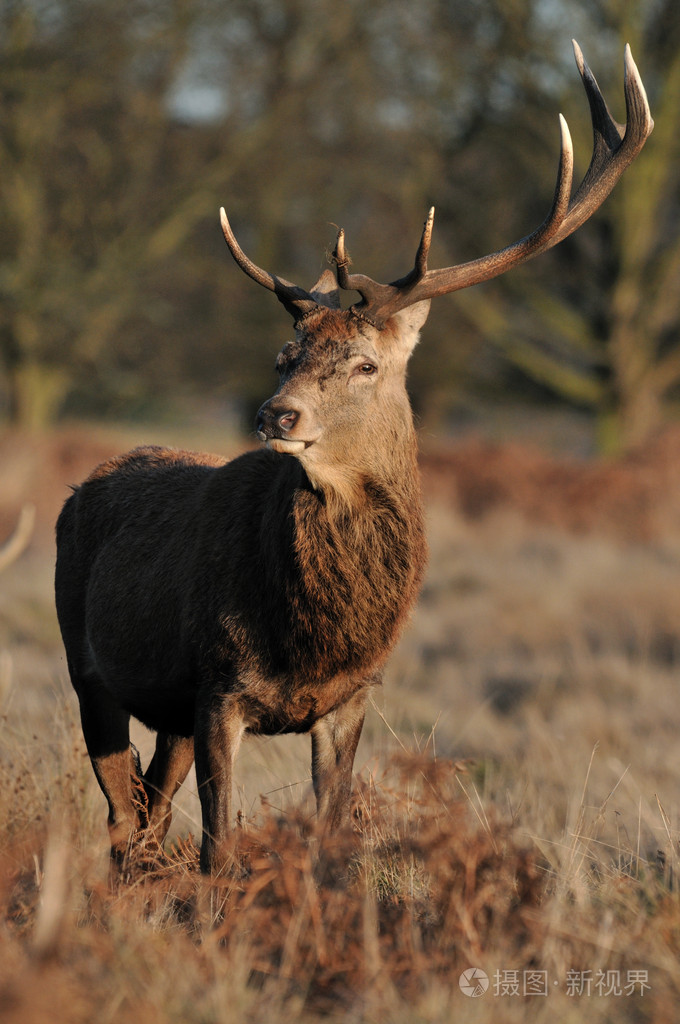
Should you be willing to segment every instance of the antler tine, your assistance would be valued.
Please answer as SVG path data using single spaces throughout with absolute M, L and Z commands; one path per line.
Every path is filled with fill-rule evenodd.
M 432 235 L 435 209 L 431 207 L 425 222 L 415 260 L 414 268 L 404 277 L 390 284 L 380 284 L 366 275 L 348 274 L 349 259 L 344 248 L 344 229 L 339 230 L 333 255 L 336 265 L 338 284 L 345 290 L 356 290 L 362 295 L 363 303 L 352 308 L 359 315 L 381 328 L 391 313 L 382 314 L 383 309 L 390 309 L 393 304 L 406 296 L 411 288 L 423 280 L 427 273 L 427 265 Z M 397 308 L 402 308 L 411 303 L 403 301 Z M 375 308 L 375 315 L 371 312 Z
M 569 210 L 553 244 L 557 243 L 574 231 L 594 212 L 609 194 L 625 169 L 639 153 L 654 127 L 644 87 L 628 43 L 624 53 L 624 92 L 626 107 L 626 124 L 622 125 L 615 121 L 608 108 L 594 75 L 587 64 L 578 43 L 573 39 L 574 56 L 588 97 L 593 127 L 593 153 L 589 167 L 571 202 Z
M 434 221 L 435 208 L 431 207 L 425 222 L 415 259 L 414 268 L 404 277 L 391 283 L 390 287 L 401 289 L 409 288 L 421 281 L 426 275 Z
M 343 290 L 351 290 L 359 292 L 363 300 L 363 305 L 368 306 L 379 305 L 384 298 L 385 292 L 391 286 L 381 284 L 363 274 L 349 274 L 348 269 L 350 261 L 345 249 L 345 237 L 344 230 L 340 227 L 336 240 L 336 244 L 332 255 L 335 263 L 338 283 Z
M 225 209 L 221 207 L 220 212 L 220 217 L 223 233 L 228 246 L 235 261 L 246 274 L 259 284 L 274 292 L 291 315 L 297 321 L 317 308 L 317 304 L 310 294 L 303 289 L 287 281 L 261 269 L 244 254 L 237 241 L 229 223 Z
M 343 241 L 341 249 L 335 248 L 340 287 L 358 290 L 364 300 L 353 309 L 361 316 L 381 327 L 390 316 L 409 305 L 491 279 L 547 250 L 576 230 L 604 201 L 625 169 L 642 148 L 653 127 L 645 90 L 628 46 L 625 50 L 625 69 L 624 86 L 627 114 L 626 126 L 619 125 L 613 120 L 595 79 L 585 61 L 578 45 L 574 41 L 574 53 L 590 105 L 594 137 L 593 153 L 588 170 L 572 199 L 573 151 L 569 130 L 564 118 L 560 115 L 561 148 L 556 187 L 550 212 L 541 226 L 532 233 L 502 250 L 463 264 L 436 270 L 426 270 L 433 220 L 433 209 L 428 216 L 413 271 L 389 285 L 381 285 L 362 275 L 347 275 Z M 345 262 L 342 272 L 337 257 L 340 251 Z
M 416 256 L 415 265 L 415 269 L 422 278 L 427 271 L 427 266 L 432 235 L 435 211 L 434 205 L 429 210 L 424 226 Z

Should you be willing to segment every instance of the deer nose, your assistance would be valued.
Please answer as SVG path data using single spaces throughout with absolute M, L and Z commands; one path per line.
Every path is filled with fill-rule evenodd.
M 299 418 L 299 413 L 294 410 L 288 410 L 277 417 L 277 425 L 283 430 L 288 431 L 292 429 Z
M 293 429 L 300 417 L 298 410 L 273 406 L 269 403 L 265 403 L 257 413 L 256 429 L 259 439 L 264 440 L 288 432 Z

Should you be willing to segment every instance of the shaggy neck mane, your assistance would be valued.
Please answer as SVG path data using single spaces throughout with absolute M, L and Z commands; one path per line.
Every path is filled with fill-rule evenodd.
M 348 503 L 348 491 L 296 489 L 292 501 L 291 515 L 293 560 L 286 566 L 287 590 L 280 629 L 271 632 L 282 642 L 271 667 L 294 673 L 297 679 L 313 682 L 345 673 L 371 672 L 383 663 L 397 639 L 419 589 L 426 558 L 419 478 L 414 451 L 408 471 L 397 475 L 398 484 L 368 477 L 358 484 L 356 498 Z

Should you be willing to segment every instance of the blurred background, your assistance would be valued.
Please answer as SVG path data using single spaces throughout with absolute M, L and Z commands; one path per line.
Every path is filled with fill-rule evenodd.
M 442 437 L 477 430 L 535 434 L 539 415 L 546 442 L 581 454 L 626 452 L 646 441 L 677 414 L 679 390 L 680 178 L 680 7 L 670 0 L 409 0 L 3 0 L 0 11 L 0 423 L 37 432 L 67 421 L 163 422 L 204 421 L 250 431 L 255 409 L 272 392 L 274 356 L 291 331 L 281 307 L 237 270 L 222 240 L 217 209 L 225 204 L 242 246 L 257 263 L 308 288 L 324 267 L 339 224 L 345 228 L 356 271 L 389 281 L 410 269 L 426 209 L 437 208 L 431 265 L 450 265 L 495 250 L 534 229 L 550 207 L 558 152 L 557 111 L 565 113 L 574 137 L 577 176 L 588 167 L 592 139 L 587 103 L 569 43 L 576 36 L 617 120 L 625 121 L 622 87 L 624 43 L 630 43 L 649 95 L 656 128 L 645 150 L 592 221 L 553 252 L 501 279 L 435 302 L 423 341 L 412 361 L 410 388 L 423 433 Z
M 280 304 L 238 270 L 224 244 L 217 211 L 224 204 L 243 248 L 258 264 L 308 289 L 326 266 L 340 224 L 357 271 L 388 282 L 411 268 L 426 211 L 437 206 L 431 266 L 450 266 L 498 249 L 534 230 L 551 206 L 559 149 L 558 111 L 566 115 L 574 140 L 577 181 L 588 166 L 593 141 L 588 105 L 573 58 L 571 37 L 578 39 L 617 120 L 624 121 L 623 52 L 628 41 L 647 87 L 656 128 L 641 154 L 591 221 L 554 250 L 497 280 L 436 300 L 410 367 L 409 385 L 419 428 L 431 557 L 422 597 L 374 697 L 355 764 L 358 780 L 376 780 L 395 748 L 470 764 L 462 791 L 492 819 L 507 822 L 540 853 L 547 880 L 569 876 L 577 862 L 589 893 L 595 876 L 617 878 L 622 865 L 662 862 L 678 873 L 680 746 L 678 577 L 680 572 L 680 135 L 680 4 L 672 0 L 232 0 L 0 0 L 0 834 L 5 844 L 33 836 L 36 822 L 69 819 L 77 847 L 95 849 L 106 872 L 105 804 L 87 760 L 53 604 L 54 522 L 68 491 L 104 459 L 141 443 L 159 443 L 235 454 L 251 442 L 255 410 L 275 389 L 274 359 L 293 327 Z M 237 769 L 238 807 L 247 820 L 258 814 L 261 797 L 282 813 L 311 801 L 308 737 L 254 738 L 243 746 Z M 174 829 L 201 830 L 193 776 L 178 795 Z M 137 725 L 132 736 L 146 760 L 153 737 Z
M 623 51 L 630 42 L 657 125 L 643 151 L 593 218 L 557 248 L 500 279 L 436 300 L 408 376 L 420 437 L 431 557 L 422 597 L 375 693 L 355 763 L 357 791 L 378 787 L 394 750 L 455 761 L 460 798 L 480 822 L 506 827 L 532 850 L 545 882 L 549 951 L 559 935 L 603 954 L 586 965 L 649 967 L 653 995 L 599 1020 L 673 1020 L 680 993 L 676 885 L 680 864 L 680 744 L 678 579 L 680 575 L 680 4 L 673 0 L 19 0 L 0 0 L 0 867 L 13 866 L 21 843 L 37 905 L 46 835 L 55 827 L 107 877 L 106 810 L 86 755 L 53 605 L 54 523 L 68 491 L 106 457 L 147 442 L 236 453 L 251 442 L 255 410 L 275 389 L 274 359 L 293 326 L 280 304 L 238 270 L 224 243 L 217 213 L 223 204 L 244 250 L 260 265 L 308 289 L 326 266 L 340 224 L 357 271 L 388 282 L 410 270 L 428 207 L 437 206 L 431 266 L 450 266 L 498 249 L 534 230 L 551 206 L 559 149 L 558 111 L 566 115 L 574 140 L 577 181 L 589 165 L 592 142 L 591 119 L 569 40 L 577 38 L 617 121 L 624 121 Z M 308 737 L 252 737 L 239 754 L 236 789 L 244 822 L 258 817 L 262 799 L 277 813 L 312 804 Z M 162 949 L 157 991 L 168 997 L 166 945 L 122 945 L 114 925 L 116 965 L 88 969 L 80 951 L 64 996 L 69 1021 L 93 977 L 108 979 L 106 1014 L 137 1014 L 147 979 L 140 949 Z M 22 959 L 0 950 L 16 985 L 1 1006 L 23 1022 L 59 1018 L 58 1002 L 37 1018 L 25 1008 L 56 991 L 47 974 L 35 975 L 37 946 Z M 3 884 L 1 943 L 31 933 L 25 897 Z M 174 830 L 201 832 L 195 777 L 177 795 Z M 220 1013 L 187 1000 L 176 1020 L 219 1019 L 233 1010 L 238 963 Z M 647 877 L 669 881 L 667 910 L 627 883 Z M 511 930 L 492 963 L 513 967 L 517 934 Z M 451 1019 L 437 987 L 421 1019 Z M 153 737 L 137 725 L 132 735 L 146 761 Z M 201 990 L 216 969 L 198 971 Z M 581 963 L 567 948 L 563 967 Z

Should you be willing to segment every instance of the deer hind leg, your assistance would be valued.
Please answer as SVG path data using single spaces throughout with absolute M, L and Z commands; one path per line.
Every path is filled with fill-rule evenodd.
M 172 799 L 188 774 L 194 759 L 194 745 L 192 737 L 183 737 L 160 732 L 157 734 L 155 753 L 142 779 L 148 802 L 149 827 L 159 845 L 163 843 L 171 823 L 172 813 Z
M 83 734 L 94 772 L 109 807 L 108 824 L 112 860 L 122 867 L 126 861 L 131 842 L 142 825 L 133 798 L 133 778 L 137 776 L 137 763 L 129 742 L 129 714 L 119 707 L 97 677 L 93 675 L 73 682 L 79 699 Z
M 345 703 L 317 722 L 311 729 L 312 747 L 312 776 L 319 820 L 327 832 L 335 831 L 349 820 L 352 773 L 354 759 L 364 720 L 368 687 L 364 687 Z

